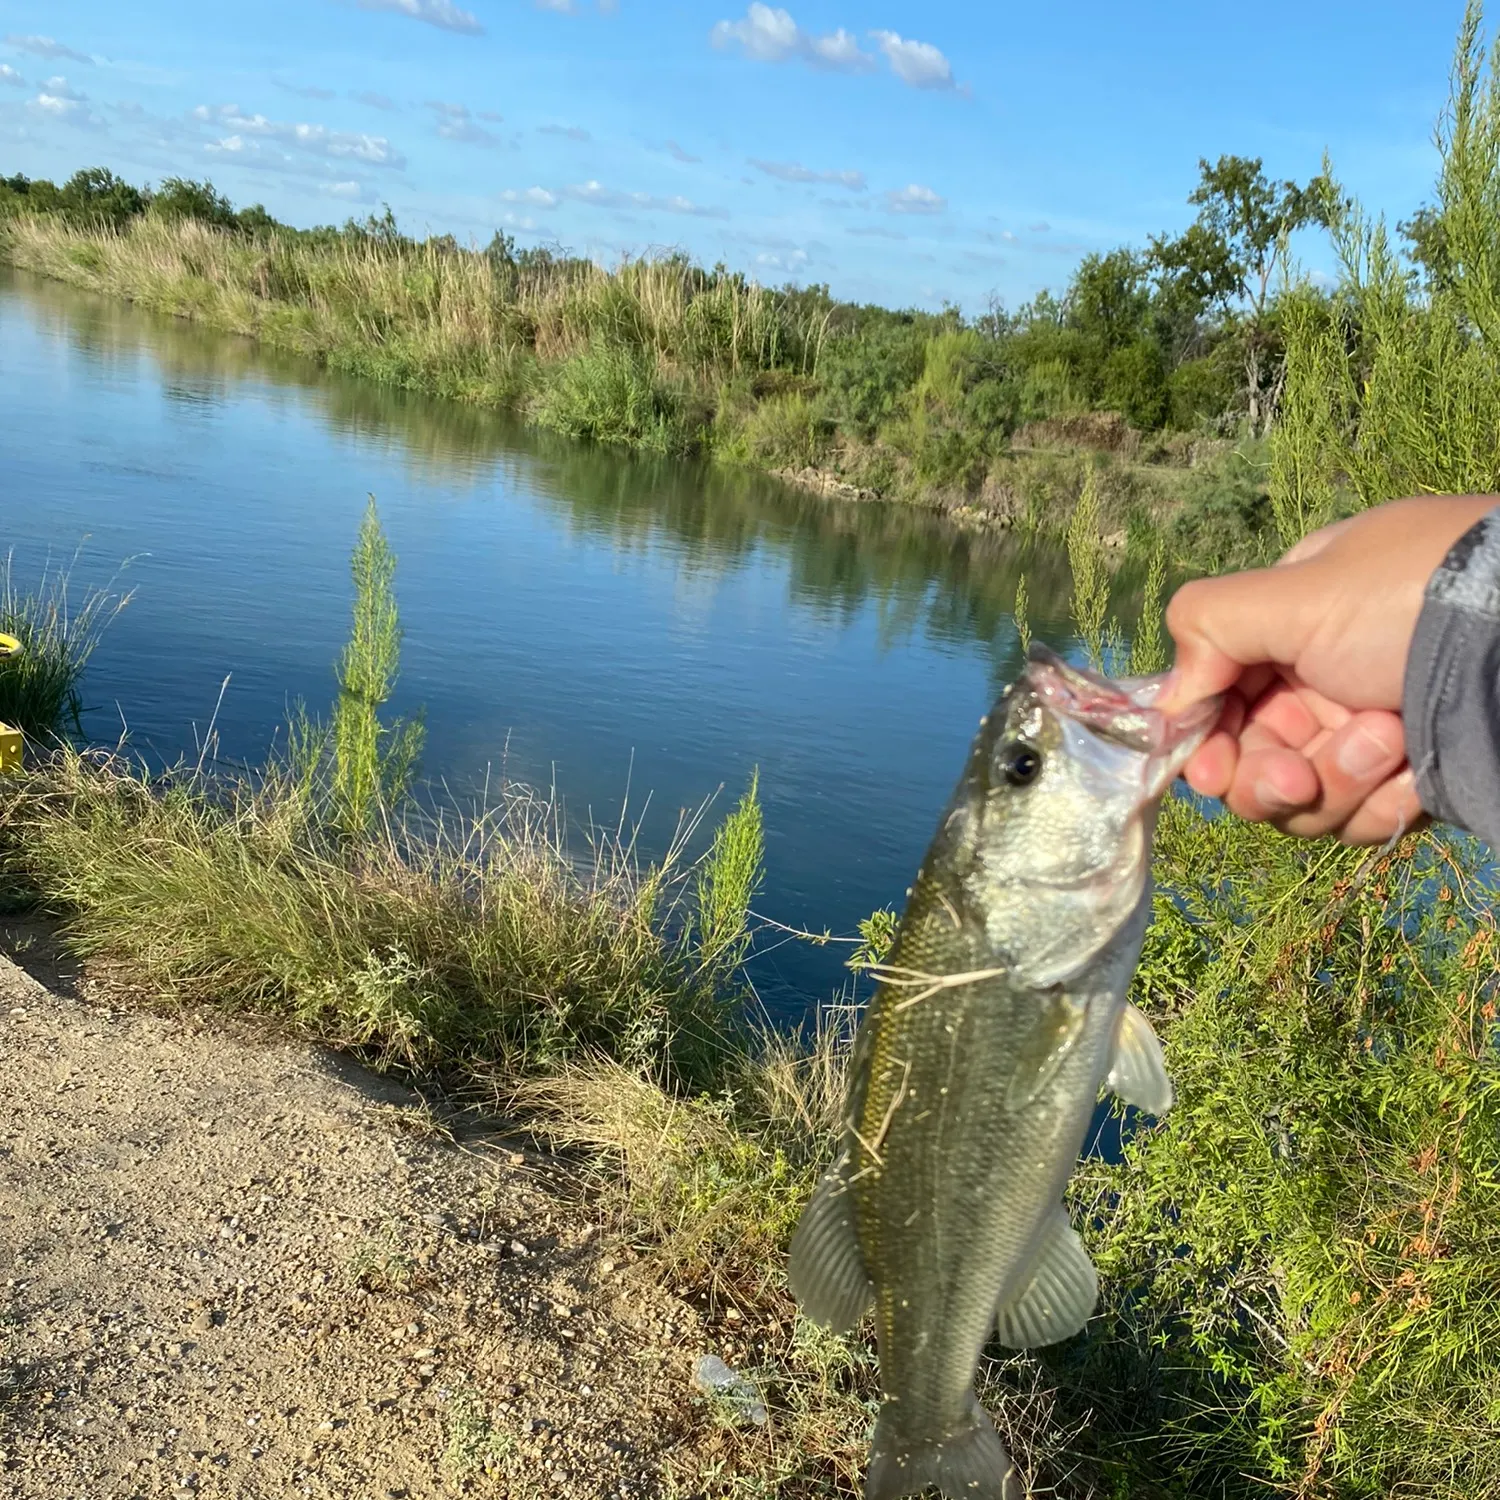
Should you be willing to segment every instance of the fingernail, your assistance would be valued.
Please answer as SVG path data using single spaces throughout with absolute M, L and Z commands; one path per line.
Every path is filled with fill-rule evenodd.
M 1293 809 L 1297 804 L 1285 796 L 1280 790 L 1267 780 L 1263 779 L 1254 783 L 1254 794 L 1256 799 L 1267 812 L 1273 814 Z
M 1390 746 L 1369 730 L 1361 726 L 1355 729 L 1340 747 L 1336 759 L 1339 770 L 1352 778 L 1364 778 L 1390 761 L 1392 754 Z

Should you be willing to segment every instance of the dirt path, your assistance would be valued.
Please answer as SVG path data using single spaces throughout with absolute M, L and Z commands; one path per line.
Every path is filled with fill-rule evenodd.
M 0 1492 L 14 1500 L 90 1500 L 94 1497 L 430 1497 L 467 1492 L 517 1497 L 655 1496 L 669 1492 L 668 1472 L 685 1472 L 705 1424 L 689 1391 L 694 1358 L 712 1348 L 695 1313 L 604 1240 L 545 1155 L 485 1136 L 452 1139 L 418 1097 L 312 1048 L 267 1041 L 225 1024 L 110 1007 L 108 994 L 47 964 L 32 932 L 0 924 Z M 49 981 L 47 989 L 2 955 L 7 949 Z

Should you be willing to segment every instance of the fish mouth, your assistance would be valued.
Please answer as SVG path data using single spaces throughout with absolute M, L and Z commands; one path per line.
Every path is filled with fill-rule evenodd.
M 1034 695 L 1050 710 L 1101 739 L 1147 757 L 1146 781 L 1152 796 L 1164 789 L 1207 735 L 1218 717 L 1221 700 L 1215 697 L 1190 705 L 1178 712 L 1166 713 L 1155 706 L 1166 684 L 1167 674 L 1114 680 L 1068 663 L 1056 652 L 1038 641 L 1029 646 L 1025 678 Z

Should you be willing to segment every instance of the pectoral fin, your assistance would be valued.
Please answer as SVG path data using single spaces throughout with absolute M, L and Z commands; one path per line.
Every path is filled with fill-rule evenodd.
M 872 1304 L 873 1294 L 856 1234 L 853 1203 L 844 1174 L 848 1164 L 843 1161 L 818 1185 L 792 1239 L 788 1268 L 788 1283 L 807 1317 L 839 1334 L 853 1328 Z
M 1060 1205 L 1049 1223 L 1031 1273 L 1031 1279 L 1022 1294 L 997 1308 L 996 1331 L 1001 1342 L 1012 1348 L 1023 1349 L 1059 1342 L 1081 1331 L 1096 1308 L 1098 1293 L 1097 1273 Z
M 1118 1026 L 1111 1069 L 1105 1081 L 1106 1087 L 1124 1101 L 1154 1115 L 1163 1115 L 1171 1107 L 1174 1097 L 1173 1087 L 1167 1073 L 1161 1045 L 1147 1017 L 1134 1004 L 1127 1004 L 1123 1009 Z
M 1038 995 L 1038 1012 L 1032 1027 L 1020 1041 L 1006 1097 L 1006 1107 L 1014 1112 L 1027 1106 L 1044 1090 L 1082 1034 L 1087 1017 L 1088 1001 L 1057 989 Z

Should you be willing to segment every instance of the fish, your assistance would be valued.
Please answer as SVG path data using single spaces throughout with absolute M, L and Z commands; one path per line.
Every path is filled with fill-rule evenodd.
M 979 1356 L 991 1334 L 1017 1350 L 1054 1343 L 1081 1332 L 1097 1305 L 1097 1275 L 1062 1200 L 1103 1088 L 1154 1116 L 1166 1112 L 1174 1098 L 1160 1044 L 1146 1016 L 1126 998 L 1151 911 L 1150 853 L 1161 798 L 1217 717 L 1217 699 L 1170 714 L 1157 707 L 1167 676 L 1116 680 L 1076 667 L 1035 641 L 1022 670 L 982 722 L 959 781 L 925 855 L 851 1050 L 839 1155 L 811 1197 L 789 1247 L 788 1280 L 806 1318 L 843 1333 L 874 1312 L 882 1390 L 865 1483 L 865 1500 L 898 1500 L 933 1485 L 952 1500 L 1023 1500 L 1026 1488 L 973 1387 Z

